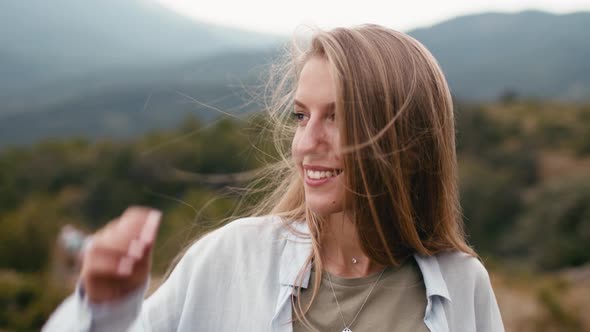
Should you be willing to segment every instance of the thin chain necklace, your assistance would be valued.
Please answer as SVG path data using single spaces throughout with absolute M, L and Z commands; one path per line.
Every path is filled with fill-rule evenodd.
M 372 285 L 361 306 L 352 320 L 349 324 L 346 324 L 338 299 L 335 293 L 331 278 L 330 273 L 326 272 L 332 292 L 336 302 L 337 306 L 344 328 L 341 332 L 352 332 L 351 328 L 353 324 L 362 310 L 366 303 L 374 288 L 381 278 L 386 269 L 383 269 L 380 274 L 376 281 Z

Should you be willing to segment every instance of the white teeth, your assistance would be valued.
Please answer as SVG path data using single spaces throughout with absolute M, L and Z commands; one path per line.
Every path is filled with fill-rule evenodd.
M 334 171 L 322 171 L 306 170 L 306 175 L 311 179 L 320 179 L 337 176 L 341 172 L 336 170 Z

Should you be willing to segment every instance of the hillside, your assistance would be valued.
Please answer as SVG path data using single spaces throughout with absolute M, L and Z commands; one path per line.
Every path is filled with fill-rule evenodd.
M 120 71 L 141 70 L 148 68 L 164 68 L 181 64 L 218 53 L 263 49 L 276 43 L 278 37 L 197 22 L 171 12 L 152 0 L 111 0 L 84 2 L 73 0 L 61 0 L 31 3 L 17 0 L 0 1 L 0 112 L 0 116 L 10 113 L 27 111 L 30 105 L 40 105 L 83 95 L 96 86 L 96 81 L 104 81 L 109 76 L 107 83 L 120 81 Z
M 489 13 L 460 17 L 426 28 L 408 32 L 427 46 L 439 61 L 456 96 L 461 99 L 475 101 L 492 100 L 508 92 L 513 92 L 523 96 L 547 99 L 557 99 L 575 101 L 590 99 L 590 45 L 587 41 L 586 31 L 590 31 L 590 12 L 582 12 L 560 15 L 537 11 L 525 11 L 517 14 Z
M 85 4 L 72 0 L 59 0 L 51 4 L 39 3 L 35 6 L 14 0 L 0 2 L 0 146 L 30 144 L 46 138 L 81 136 L 92 138 L 129 138 L 156 128 L 169 129 L 190 113 L 206 121 L 221 114 L 217 109 L 234 113 L 248 112 L 257 109 L 248 89 L 261 83 L 260 70 L 278 54 L 278 37 L 246 32 L 193 21 L 161 8 L 148 0 L 110 0 Z M 457 100 L 471 102 L 491 101 L 508 98 L 584 102 L 590 100 L 590 46 L 583 31 L 590 31 L 590 12 L 559 15 L 535 11 L 512 14 L 488 13 L 460 17 L 409 32 L 432 51 L 440 63 Z

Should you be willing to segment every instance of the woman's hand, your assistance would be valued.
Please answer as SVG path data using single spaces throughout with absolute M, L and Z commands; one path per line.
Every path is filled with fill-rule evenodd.
M 84 253 L 81 274 L 81 279 L 87 296 L 92 303 L 102 303 L 118 300 L 142 286 L 146 281 L 150 273 L 152 250 L 160 223 L 161 212 L 145 207 L 130 207 L 117 219 L 113 220 L 95 234 Z

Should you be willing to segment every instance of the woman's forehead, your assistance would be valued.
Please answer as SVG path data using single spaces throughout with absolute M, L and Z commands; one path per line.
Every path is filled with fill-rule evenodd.
M 324 57 L 312 57 L 305 64 L 300 75 L 295 96 L 295 98 L 301 107 L 310 108 L 323 108 L 335 103 L 336 97 L 336 92 L 334 78 L 330 64 Z

